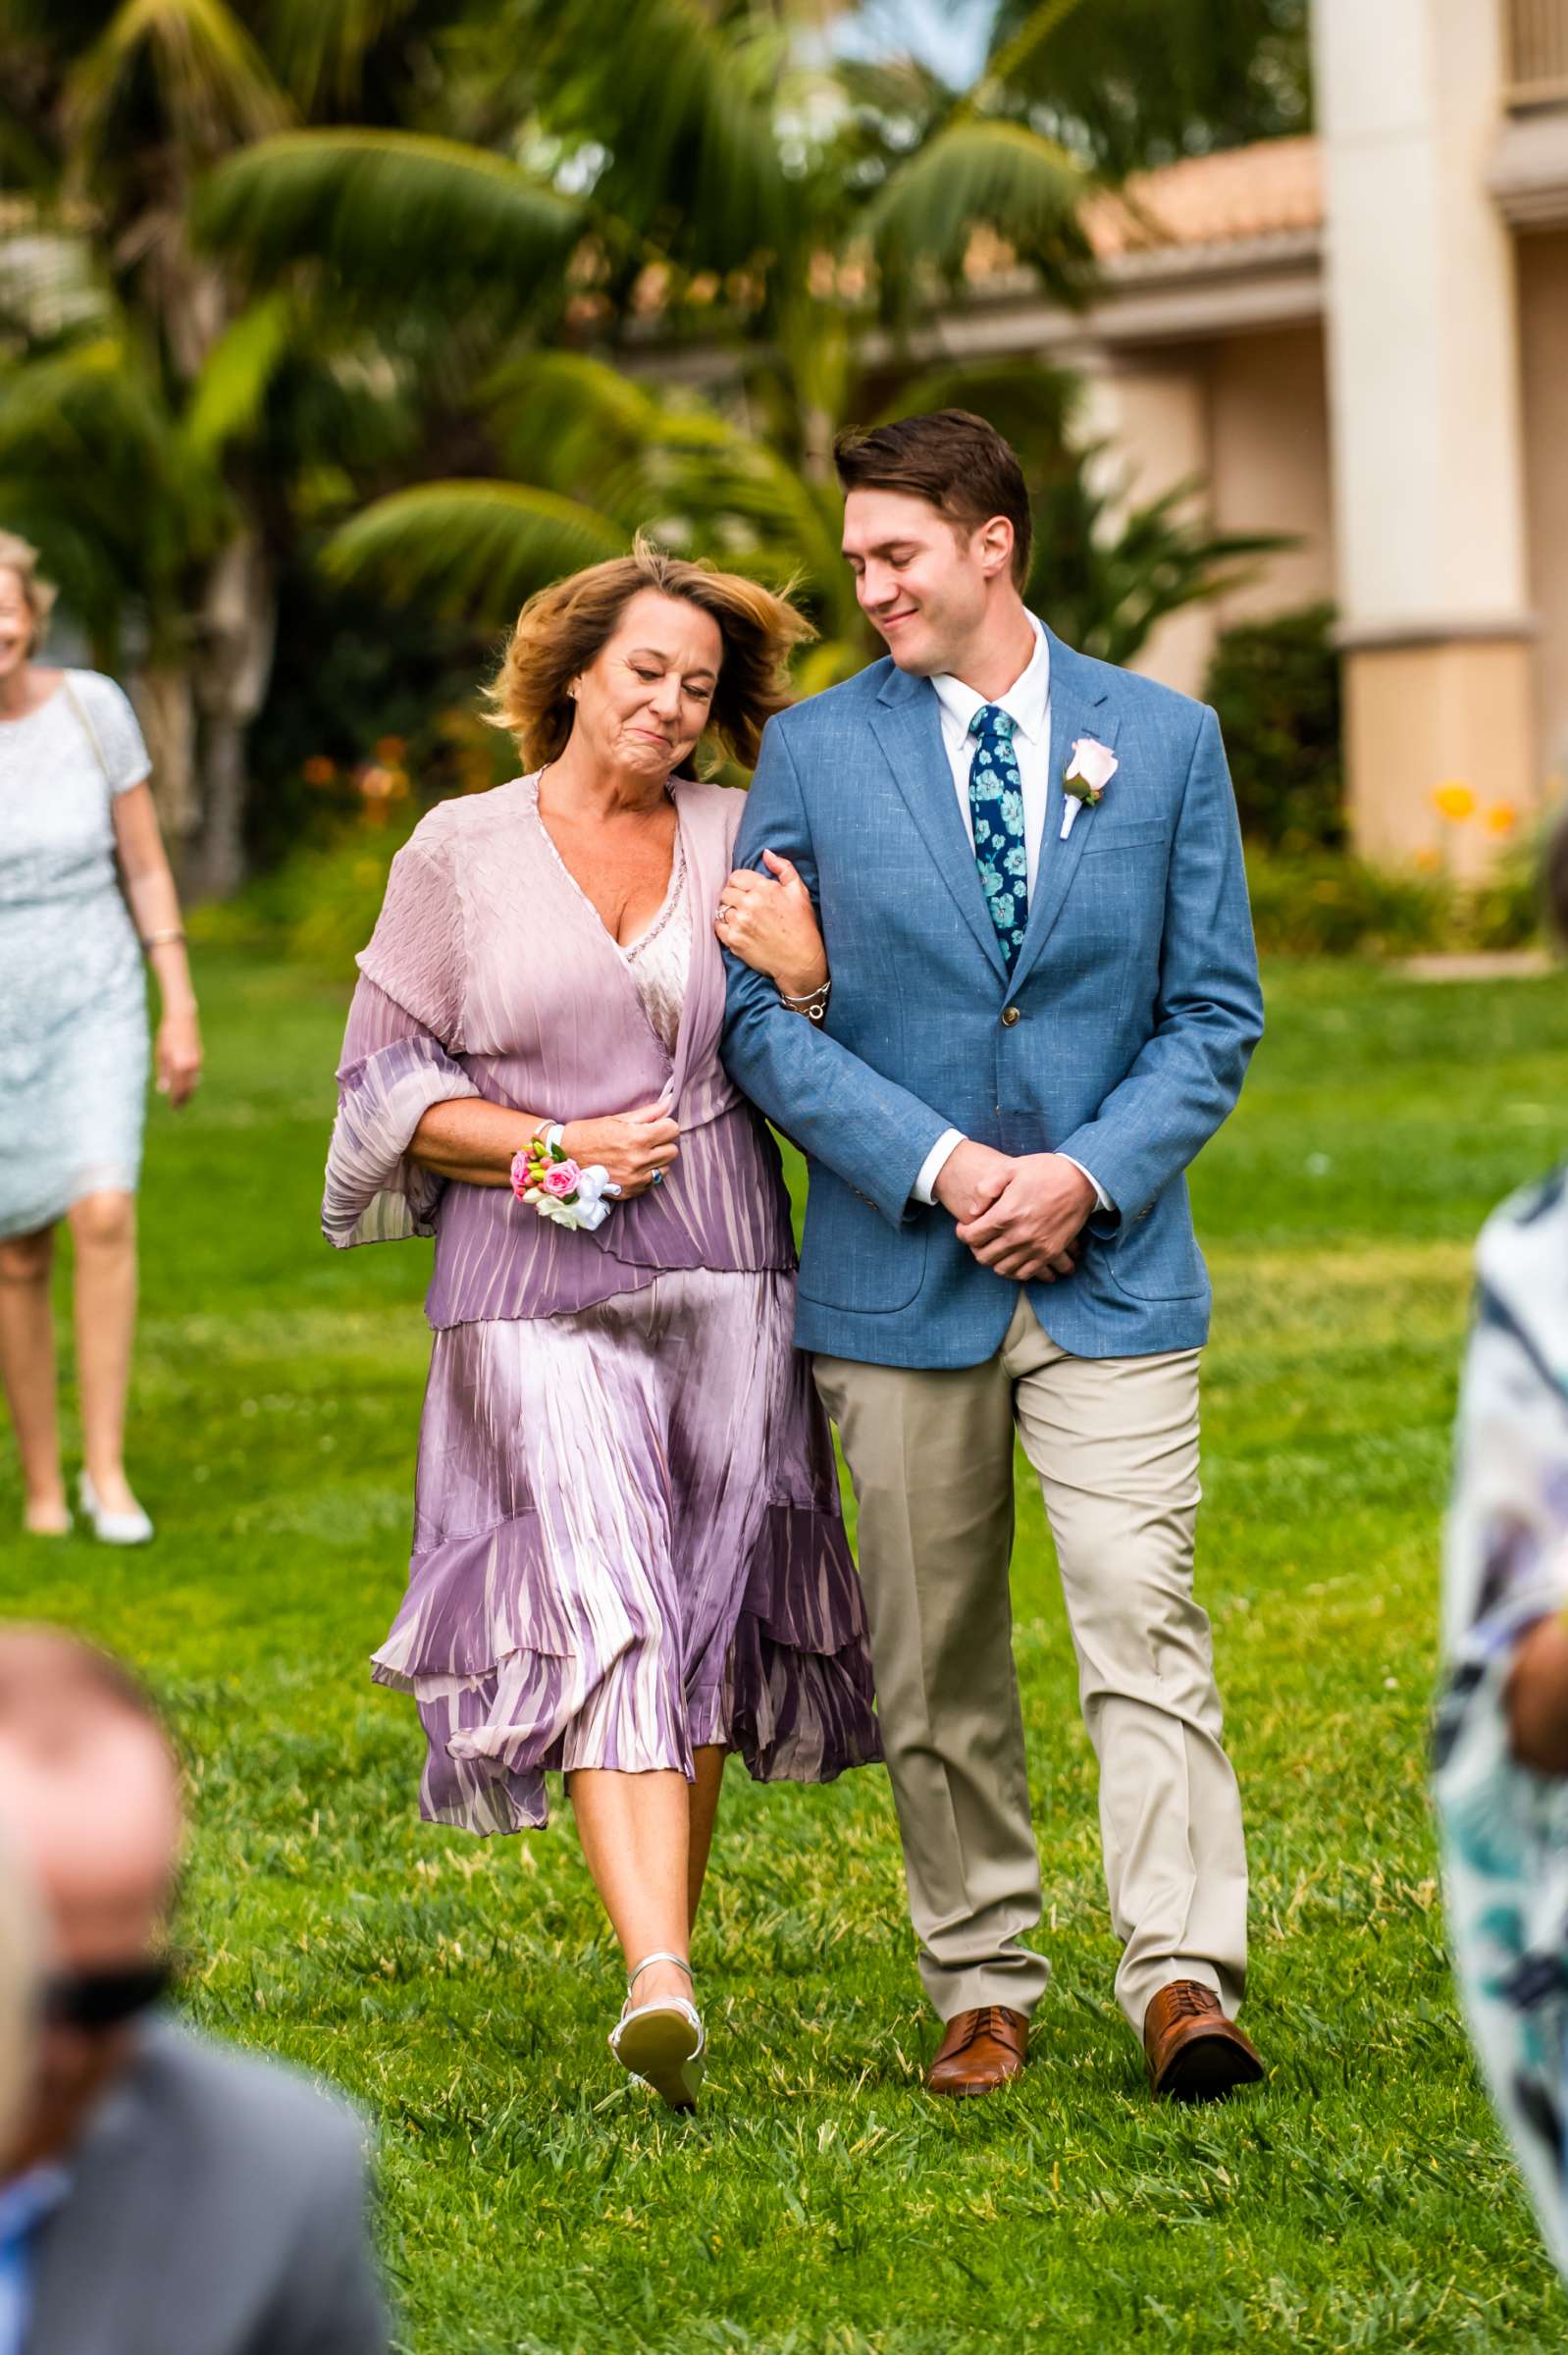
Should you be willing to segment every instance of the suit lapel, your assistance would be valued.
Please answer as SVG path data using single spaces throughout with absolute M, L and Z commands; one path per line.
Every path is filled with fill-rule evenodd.
M 1119 720 L 1107 709 L 1106 692 L 1097 669 L 1048 631 L 1050 650 L 1050 734 L 1047 808 L 1034 896 L 1012 978 L 1013 990 L 1019 988 L 1041 953 L 1064 905 L 1093 828 L 1096 811 L 1086 805 L 1079 810 L 1066 843 L 1060 839 L 1066 801 L 1063 779 L 1075 739 L 1087 735 L 1114 746 Z
M 870 722 L 912 815 L 945 882 L 999 979 L 1005 978 L 1005 961 L 981 885 L 975 858 L 960 812 L 953 775 L 942 740 L 937 697 L 928 680 L 915 679 L 894 668 L 885 681 Z

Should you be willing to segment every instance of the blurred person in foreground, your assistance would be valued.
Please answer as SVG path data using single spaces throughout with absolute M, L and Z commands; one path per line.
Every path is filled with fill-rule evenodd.
M 717 1060 L 725 982 L 711 919 L 747 799 L 698 774 L 702 755 L 754 761 L 764 721 L 787 702 L 786 656 L 810 629 L 790 602 L 748 580 L 639 546 L 543 590 L 519 615 L 492 701 L 526 772 L 506 785 L 439 804 L 396 857 L 349 1014 L 322 1218 L 335 1245 L 435 1234 L 432 1361 L 421 1425 L 410 1582 L 374 1675 L 414 1697 L 428 1741 L 423 1815 L 482 1835 L 545 1825 L 547 1770 L 563 1771 L 587 1862 L 625 1956 L 628 2000 L 609 2041 L 617 2061 L 677 2110 L 694 2106 L 706 2064 L 690 1951 L 728 1753 L 738 1753 L 755 1780 L 823 1782 L 879 1756 L 862 1604 L 843 1525 L 830 1430 L 792 1341 L 796 1261 L 778 1149 Z
M 1485 2076 L 1516 2153 L 1554 2261 L 1568 2275 L 1568 1163 L 1500 1206 L 1478 1242 L 1475 1321 L 1464 1369 L 1456 1439 L 1455 1485 L 1446 1533 L 1442 1628 L 1447 1670 L 1437 1722 L 1435 1790 L 1443 1842 L 1449 1932 L 1461 1993 Z M 1568 942 L 1568 819 L 1558 820 L 1544 863 L 1547 910 L 1558 938 Z
M 78 1501 L 99 1540 L 120 1544 L 145 1544 L 154 1530 L 128 1483 L 122 1453 L 137 1285 L 135 1221 L 148 1054 L 144 955 L 157 976 L 163 1009 L 156 1039 L 157 1086 L 178 1107 L 199 1079 L 201 1045 L 179 905 L 148 782 L 150 763 L 130 703 L 115 681 L 91 671 L 43 667 L 35 658 L 54 598 L 26 542 L 0 532 L 0 1371 L 16 1430 L 25 1492 L 24 1527 L 35 1537 L 65 1536 L 72 1528 L 60 1457 L 51 1276 L 57 1227 L 69 1226 L 75 1252 L 77 1358 L 84 1455 Z
M 44 1978 L 30 2092 L 0 2145 L 0 2355 L 379 2355 L 388 2342 L 365 2228 L 363 2161 L 358 2121 L 287 2069 L 231 2052 L 180 2028 L 159 2010 L 173 1978 L 168 1926 L 183 1835 L 178 1772 L 168 1742 L 142 1692 L 120 1665 L 70 1636 L 43 1629 L 0 1629 L 0 1828 L 29 1871 L 41 1900 Z

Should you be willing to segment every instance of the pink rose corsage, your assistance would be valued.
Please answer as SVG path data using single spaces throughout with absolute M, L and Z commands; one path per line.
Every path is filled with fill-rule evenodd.
M 511 1160 L 510 1180 L 514 1196 L 542 1217 L 570 1230 L 595 1230 L 602 1224 L 618 1191 L 601 1165 L 581 1165 L 558 1144 L 538 1136 Z

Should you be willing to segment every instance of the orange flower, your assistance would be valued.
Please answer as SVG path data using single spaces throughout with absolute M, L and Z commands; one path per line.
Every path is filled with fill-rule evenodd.
M 322 788 L 334 782 L 338 773 L 336 762 L 328 756 L 317 755 L 309 758 L 303 762 L 302 773 L 304 781 L 313 788 Z
M 1427 848 L 1418 851 L 1415 855 L 1414 864 L 1419 870 L 1427 873 L 1437 871 L 1441 865 L 1439 855 L 1434 850 Z
M 389 735 L 378 741 L 374 749 L 377 761 L 393 767 L 400 761 L 406 749 L 405 740 L 394 735 Z
M 1517 812 L 1512 806 L 1505 804 L 1496 804 L 1489 811 L 1486 821 L 1490 832 L 1500 835 L 1505 835 L 1513 831 L 1518 822 Z
M 1433 805 L 1439 814 L 1451 821 L 1464 821 L 1474 814 L 1477 807 L 1475 795 L 1469 786 L 1460 780 L 1449 780 L 1435 790 L 1432 797 Z

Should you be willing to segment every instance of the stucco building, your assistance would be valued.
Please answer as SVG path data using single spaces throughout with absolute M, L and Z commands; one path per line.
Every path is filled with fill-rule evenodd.
M 1297 544 L 1226 601 L 1174 618 L 1147 649 L 1143 666 L 1191 689 L 1200 683 L 1215 631 L 1236 618 L 1330 597 L 1337 606 L 1344 671 L 1350 809 L 1357 844 L 1381 861 L 1411 857 L 1436 839 L 1435 788 L 1462 778 L 1488 811 L 1527 817 L 1568 768 L 1568 0 L 1315 0 L 1313 40 L 1320 134 L 1213 155 L 1151 175 L 1094 221 L 1104 290 L 1086 317 L 1044 305 L 1023 282 L 993 276 L 939 333 L 954 353 L 1037 351 L 1085 373 L 1094 431 L 1112 435 L 1141 496 L 1199 475 L 1214 521 L 1229 529 L 1290 532 Z M 1466 829 L 1460 858 L 1480 864 L 1502 831 Z

